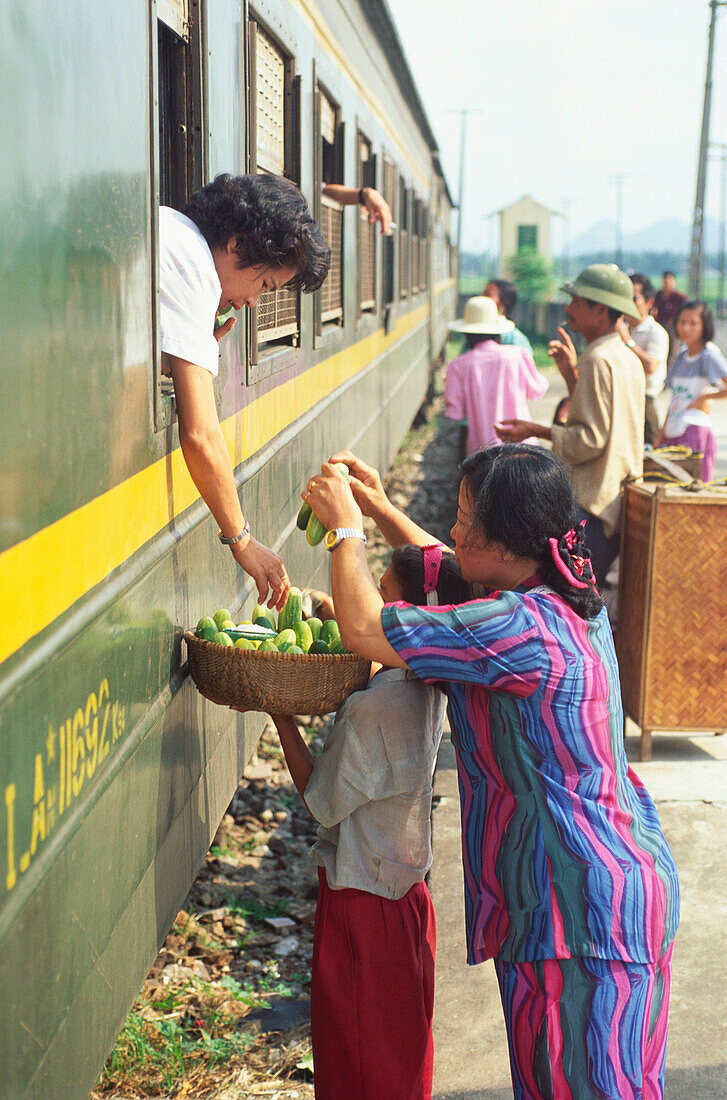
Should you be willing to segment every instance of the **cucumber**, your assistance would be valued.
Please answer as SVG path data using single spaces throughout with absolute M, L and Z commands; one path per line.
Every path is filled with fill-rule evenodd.
M 297 645 L 286 646 L 284 652 L 290 655 L 303 655 L 303 650 Z
M 231 620 L 231 614 L 229 610 L 222 607 L 221 609 L 217 610 L 212 617 L 218 628 L 221 628 L 221 624 L 225 621 Z
M 302 531 L 305 531 L 312 512 L 311 506 L 306 502 L 304 502 L 299 511 L 296 522 L 298 529 Z
M 282 645 L 291 645 L 296 644 L 296 639 L 295 632 L 291 629 L 286 629 L 281 631 L 274 640 L 276 647 L 282 652 Z
M 347 654 L 349 651 L 345 649 L 341 641 L 340 637 L 333 639 L 329 644 L 329 649 L 330 653 L 338 655 Z
M 272 630 L 276 630 L 275 624 L 273 623 L 271 619 L 266 616 L 261 616 L 256 620 L 254 620 L 254 625 L 267 628 Z
M 308 655 L 325 655 L 331 653 L 328 645 L 325 641 L 319 640 L 314 640 L 308 651 Z
M 322 622 L 319 617 L 311 616 L 306 621 L 311 631 L 314 642 L 319 639 L 321 634 Z
M 306 529 L 306 537 L 309 545 L 314 546 L 319 544 L 325 536 L 327 529 L 318 519 L 315 513 L 311 513 Z
M 310 628 L 307 622 L 301 621 L 293 624 L 292 628 L 296 636 L 296 642 L 304 653 L 309 651 L 314 639 Z
M 295 623 L 301 622 L 302 618 L 302 594 L 299 588 L 291 586 L 286 603 L 279 615 L 278 622 L 278 628 L 279 632 L 293 627 Z
M 197 637 L 206 637 L 206 635 L 201 632 L 211 630 L 216 633 L 218 628 L 214 620 L 210 617 L 204 616 L 198 622 L 195 632 Z
M 340 640 L 340 630 L 334 618 L 323 622 L 320 634 L 320 639 L 330 644 L 334 640 Z
M 238 638 L 234 643 L 234 647 L 239 649 L 250 650 L 255 650 L 256 648 L 255 643 L 248 639 L 243 637 L 244 638 Z
M 275 643 L 274 639 L 269 639 L 265 638 L 260 644 L 258 648 L 258 652 L 278 652 L 278 648 Z
M 220 631 L 216 633 L 212 639 L 211 639 L 214 643 L 227 646 L 233 646 L 233 642 L 229 635 L 225 632 Z

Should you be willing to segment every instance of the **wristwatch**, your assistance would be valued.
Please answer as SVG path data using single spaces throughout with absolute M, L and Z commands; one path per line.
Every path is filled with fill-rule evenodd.
M 636 345 L 635 339 L 631 338 L 624 343 L 626 347 L 631 349 L 635 347 Z
M 249 522 L 246 521 L 242 531 L 238 534 L 234 536 L 224 536 L 220 530 L 218 533 L 218 538 L 221 543 L 228 546 L 234 545 L 243 540 L 246 536 L 250 534 L 250 529 Z
M 366 544 L 366 537 L 362 529 L 339 527 L 328 531 L 324 537 L 324 546 L 328 551 L 332 551 L 343 539 L 350 538 L 357 538 L 363 541 L 364 545 Z

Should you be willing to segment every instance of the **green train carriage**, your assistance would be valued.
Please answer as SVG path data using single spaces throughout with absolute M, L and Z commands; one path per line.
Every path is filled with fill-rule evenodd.
M 218 544 L 215 524 L 191 483 L 179 447 L 173 396 L 160 373 L 156 265 L 158 204 L 176 205 L 217 171 L 276 171 L 295 179 L 310 198 L 335 254 L 332 276 L 317 295 L 271 294 L 222 344 L 216 401 L 244 504 L 256 536 L 281 552 L 294 581 L 326 584 L 327 557 L 293 534 L 301 484 L 324 456 L 345 445 L 386 467 L 421 402 L 455 306 L 449 223 L 451 204 L 433 139 L 384 1 L 287 0 L 134 0 L 124 5 L 51 0 L 43 6 L 22 3 L 0 15 L 3 49 L 3 138 L 0 318 L 2 333 L 0 573 L 3 607 L 0 653 L 0 941 L 3 952 L 0 1097 L 85 1097 L 198 868 L 261 729 L 262 717 L 234 715 L 203 701 L 187 678 L 181 632 L 211 607 L 252 605 L 250 582 Z M 323 182 L 378 186 L 390 201 L 398 228 L 390 240 L 371 230 L 357 207 L 342 209 L 321 194 Z

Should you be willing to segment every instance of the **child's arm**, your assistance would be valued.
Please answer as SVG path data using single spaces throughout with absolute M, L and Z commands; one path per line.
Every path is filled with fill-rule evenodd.
M 270 715 L 277 729 L 287 765 L 296 788 L 305 804 L 305 794 L 313 769 L 313 757 L 298 728 L 297 724 L 292 716 L 282 715 Z

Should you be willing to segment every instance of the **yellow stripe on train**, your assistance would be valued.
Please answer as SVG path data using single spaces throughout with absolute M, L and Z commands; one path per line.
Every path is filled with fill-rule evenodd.
M 7 626 L 0 634 L 0 664 L 72 606 L 200 497 L 187 471 L 180 448 L 0 554 L 0 590 L 3 594 L 3 616 Z M 401 318 L 389 336 L 381 329 L 279 386 L 227 419 L 222 426 L 233 465 L 238 466 L 287 426 L 347 381 L 425 319 L 430 309 L 425 305 Z

